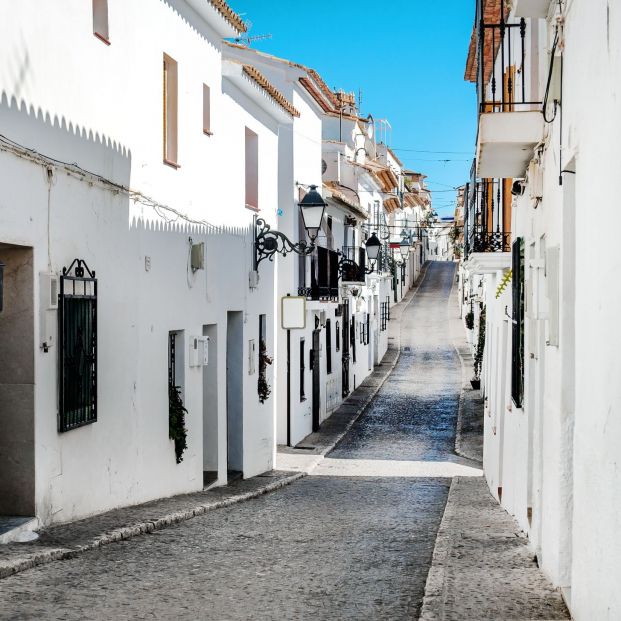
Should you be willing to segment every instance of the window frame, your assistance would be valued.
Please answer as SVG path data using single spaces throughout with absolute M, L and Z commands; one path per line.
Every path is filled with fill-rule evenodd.
M 332 374 L 332 330 L 331 319 L 326 319 L 326 365 L 327 375 Z
M 179 117 L 178 106 L 178 62 L 164 52 L 163 57 L 163 160 L 164 164 L 176 169 L 180 168 L 179 162 L 178 139 L 178 121 Z
M 110 41 L 109 18 L 109 11 L 108 0 L 92 0 L 92 23 L 93 35 L 108 46 L 112 43 Z
M 299 354 L 299 390 L 300 402 L 306 401 L 305 386 L 305 373 L 306 369 L 305 360 L 305 339 L 301 337 L 300 341 Z
M 210 86 L 203 82 L 203 134 L 207 136 L 212 136 L 213 134 L 211 127 L 211 91 Z

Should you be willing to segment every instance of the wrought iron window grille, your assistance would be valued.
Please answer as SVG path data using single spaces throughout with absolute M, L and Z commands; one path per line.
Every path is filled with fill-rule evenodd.
M 95 271 L 91 271 L 83 260 L 75 259 L 68 268 L 63 268 L 59 286 L 58 322 L 59 330 L 59 397 L 58 428 L 59 432 L 65 432 L 97 421 L 97 282 Z

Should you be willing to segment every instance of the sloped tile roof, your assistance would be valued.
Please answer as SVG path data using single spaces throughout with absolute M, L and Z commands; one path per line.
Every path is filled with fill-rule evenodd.
M 243 64 L 243 72 L 251 79 L 271 97 L 277 105 L 278 105 L 289 114 L 294 117 L 299 117 L 300 113 L 286 98 L 275 86 L 270 83 L 264 75 L 253 66 L 248 64 Z
M 247 26 L 239 15 L 232 10 L 228 3 L 224 0 L 208 0 L 213 7 L 222 15 L 227 22 L 239 32 L 242 33 L 247 31 Z

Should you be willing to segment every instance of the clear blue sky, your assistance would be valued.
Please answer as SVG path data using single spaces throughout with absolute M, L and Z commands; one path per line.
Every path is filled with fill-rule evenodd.
M 329 86 L 362 93 L 362 113 L 389 120 L 393 128 L 391 145 L 406 167 L 428 174 L 428 186 L 434 191 L 434 206 L 440 215 L 451 215 L 456 193 L 447 190 L 467 182 L 474 149 L 476 126 L 476 103 L 474 86 L 462 80 L 473 22 L 474 2 L 461 0 L 396 0 L 345 2 L 322 0 L 229 0 L 232 8 L 252 22 L 251 35 L 272 34 L 272 39 L 252 43 L 254 48 L 310 66 L 318 71 Z M 416 151 L 443 151 L 460 153 L 425 153 Z

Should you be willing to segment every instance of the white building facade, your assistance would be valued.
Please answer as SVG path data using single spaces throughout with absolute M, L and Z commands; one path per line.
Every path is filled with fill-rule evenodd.
M 348 105 L 311 69 L 225 42 L 246 30 L 243 22 L 223 0 L 115 0 L 71 1 L 62 13 L 29 0 L 14 8 L 0 27 L 5 52 L 0 69 L 0 263 L 4 265 L 0 324 L 0 420 L 6 432 L 0 443 L 0 515 L 33 517 L 31 527 L 70 521 L 108 510 L 256 476 L 276 467 L 277 444 L 296 445 L 313 432 L 372 371 L 387 351 L 390 308 L 412 286 L 426 260 L 416 228 L 423 209 L 406 189 L 401 162 L 373 137 L 373 122 L 360 117 L 351 99 Z M 281 233 L 294 243 L 308 240 L 298 204 L 315 185 L 327 203 L 316 247 L 309 256 L 275 255 L 273 262 L 256 251 L 262 226 Z M 305 327 L 283 329 L 282 299 L 291 297 L 305 300 Z M 375 266 L 366 260 L 365 243 L 375 231 L 384 245 Z M 395 250 L 391 231 L 403 225 L 410 247 Z M 338 150 L 338 175 L 328 164 Z
M 615 312 L 620 296 L 613 284 L 620 263 L 611 228 L 601 231 L 596 251 L 583 234 L 595 208 L 598 220 L 613 222 L 615 170 L 620 160 L 615 148 L 621 129 L 615 91 L 620 75 L 621 10 L 605 1 L 529 2 L 519 0 L 512 3 L 477 2 L 477 24 L 466 71 L 467 78 L 477 83 L 480 108 L 476 166 L 466 200 L 465 246 L 468 257 L 464 265 L 466 312 L 472 307 L 477 320 L 484 307 L 486 319 L 481 378 L 485 404 L 485 471 L 491 490 L 529 536 L 540 566 L 563 594 L 574 619 L 615 619 L 621 617 L 621 599 L 617 587 L 621 574 L 621 513 L 619 506 L 618 444 L 620 440 L 617 335 Z

